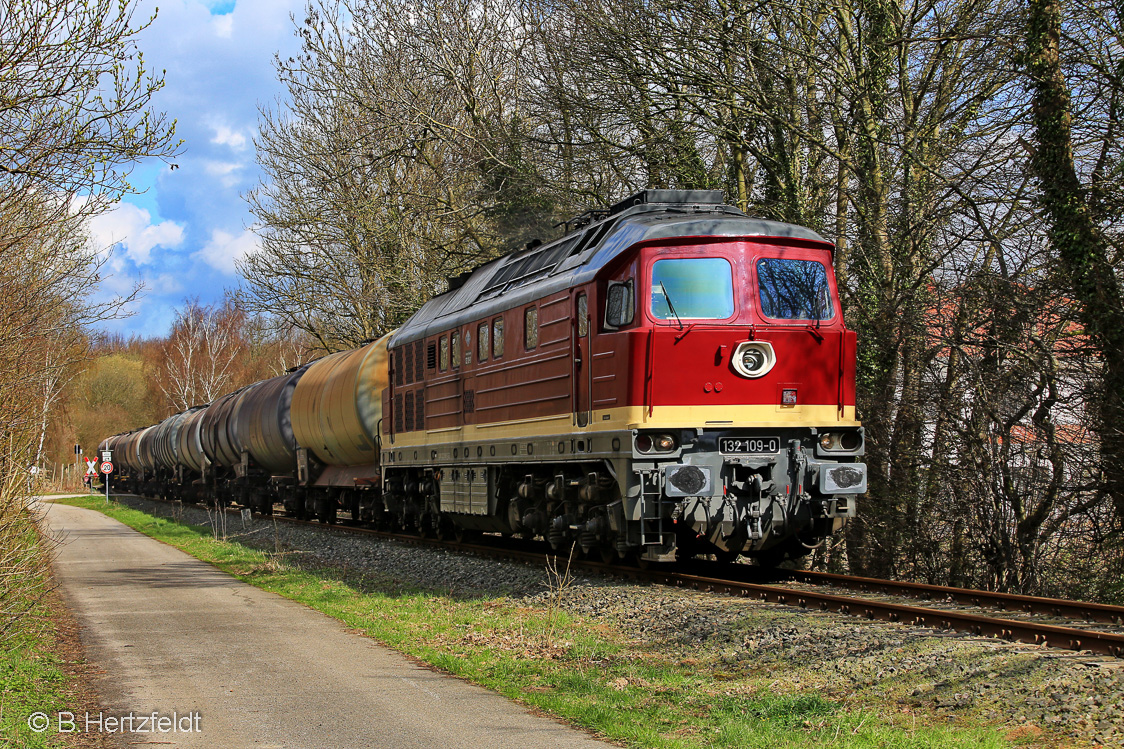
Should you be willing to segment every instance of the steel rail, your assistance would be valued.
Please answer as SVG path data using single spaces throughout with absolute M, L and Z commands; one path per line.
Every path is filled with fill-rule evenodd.
M 918 583 L 904 582 L 802 570 L 786 571 L 777 571 L 787 579 L 819 585 L 830 585 L 868 592 L 931 599 L 944 599 L 982 608 L 991 607 L 1003 610 L 1050 615 L 1093 622 L 1124 624 L 1124 607 L 1097 603 L 1029 596 L 997 592 Z
M 957 611 L 926 608 L 789 588 L 781 586 L 734 581 L 670 572 L 655 574 L 668 584 L 743 597 L 754 596 L 765 601 L 803 608 L 813 608 L 886 621 L 968 632 L 973 634 L 991 636 L 1007 640 L 1071 650 L 1086 650 L 1105 655 L 1124 657 L 1124 634 L 1111 633 L 984 616 Z

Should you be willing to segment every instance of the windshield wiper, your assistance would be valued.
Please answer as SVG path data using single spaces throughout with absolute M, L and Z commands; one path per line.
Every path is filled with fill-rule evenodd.
M 684 326 L 682 321 L 676 312 L 672 301 L 662 281 L 659 285 L 660 290 L 667 302 L 670 312 L 674 316 L 680 330 L 683 330 Z

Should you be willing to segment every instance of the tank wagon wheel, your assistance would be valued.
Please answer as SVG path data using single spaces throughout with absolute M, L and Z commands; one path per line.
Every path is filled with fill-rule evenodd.
M 465 529 L 458 526 L 454 532 L 454 538 L 457 543 L 473 543 L 478 542 L 482 535 L 480 531 Z
M 351 518 L 350 525 L 361 525 L 362 519 L 361 498 L 358 492 L 351 492 L 348 497 L 347 504 L 347 508 Z
M 448 541 L 453 539 L 456 533 L 456 528 L 447 519 L 442 517 L 439 520 L 435 533 L 436 538 L 441 541 Z

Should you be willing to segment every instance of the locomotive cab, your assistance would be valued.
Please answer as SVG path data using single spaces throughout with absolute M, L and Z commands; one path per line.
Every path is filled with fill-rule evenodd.
M 624 419 L 631 433 L 630 485 L 621 510 L 639 522 L 640 538 L 630 539 L 646 547 L 648 558 L 661 558 L 675 546 L 681 556 L 707 552 L 730 558 L 742 552 L 770 565 L 806 554 L 855 513 L 855 495 L 866 490 L 863 431 L 855 417 L 854 390 L 856 336 L 843 322 L 832 266 L 832 245 L 802 237 L 685 237 L 646 243 L 624 254 L 603 280 L 604 300 L 598 350 L 614 354 L 594 359 L 592 400 L 623 402 L 630 406 L 594 415 L 594 421 Z M 608 377 L 610 366 L 626 370 L 627 391 L 612 396 L 604 385 L 621 376 Z

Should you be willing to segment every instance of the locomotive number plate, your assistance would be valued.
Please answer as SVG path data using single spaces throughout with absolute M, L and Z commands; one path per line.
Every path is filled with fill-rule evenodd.
M 780 452 L 780 440 L 776 437 L 744 437 L 740 438 L 728 437 L 719 439 L 719 449 L 722 454 L 750 455 L 757 454 L 775 454 Z

